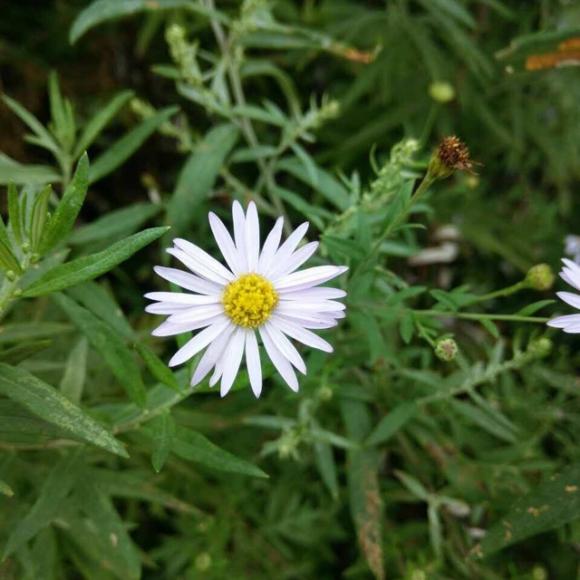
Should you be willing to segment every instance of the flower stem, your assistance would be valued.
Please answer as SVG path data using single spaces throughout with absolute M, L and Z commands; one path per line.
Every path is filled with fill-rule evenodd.
M 543 324 L 547 323 L 550 319 L 545 317 L 537 317 L 502 314 L 465 313 L 441 311 L 437 310 L 414 310 L 413 312 L 418 315 L 433 317 L 450 317 L 469 320 L 493 320 L 519 322 L 538 323 Z

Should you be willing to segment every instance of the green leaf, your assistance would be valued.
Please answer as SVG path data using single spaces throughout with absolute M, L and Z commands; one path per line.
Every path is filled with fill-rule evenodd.
M 49 76 L 49 99 L 51 111 L 52 123 L 51 129 L 57 140 L 64 150 L 68 152 L 71 150 L 75 139 L 76 127 L 73 111 L 70 102 L 63 98 L 61 92 L 57 74 L 53 70 Z
M 450 402 L 452 406 L 457 412 L 489 433 L 500 439 L 510 443 L 515 443 L 518 439 L 513 430 L 500 423 L 492 416 L 487 412 L 468 403 L 461 401 L 452 399 Z
M 56 209 L 42 238 L 39 251 L 43 254 L 51 249 L 68 235 L 72 229 L 83 204 L 85 199 L 88 185 L 89 162 L 86 153 L 81 158 L 78 163 L 76 171 L 69 185 L 66 189 Z
M 95 278 L 107 272 L 130 257 L 135 253 L 167 232 L 169 227 L 159 227 L 148 229 L 116 243 L 101 252 L 79 258 L 70 262 L 55 267 L 26 289 L 22 296 L 29 297 L 35 297 L 59 291 L 63 289 Z
M 17 102 L 6 95 L 2 95 L 2 99 L 11 110 L 31 129 L 36 136 L 35 144 L 42 146 L 56 155 L 60 153 L 59 147 L 49 132 L 32 113 L 28 111 Z
M 314 444 L 315 459 L 317 467 L 324 483 L 328 489 L 333 499 L 338 499 L 339 493 L 339 488 L 336 464 L 333 452 L 330 444 L 320 441 L 316 441 Z
M 129 580 L 137 580 L 141 578 L 141 562 L 139 552 L 128 534 L 126 524 L 116 510 L 110 498 L 90 478 L 84 477 L 80 483 L 76 494 L 76 498 L 79 508 L 87 517 L 90 524 L 100 561 L 103 568 L 114 570 L 117 577 Z
M 568 523 L 580 518 L 580 463 L 568 467 L 560 474 L 550 478 L 524 497 L 516 499 L 513 508 L 499 522 L 492 526 L 487 533 L 479 548 L 473 552 L 480 557 L 486 557 L 497 551 L 527 538 L 546 531 L 558 528 Z
M 399 470 L 395 470 L 395 474 L 403 484 L 413 495 L 422 500 L 428 502 L 430 498 L 430 494 L 425 488 L 422 483 L 415 478 Z
M 238 129 L 232 125 L 221 125 L 214 128 L 206 134 L 203 140 L 185 163 L 178 177 L 177 185 L 167 209 L 168 223 L 174 227 L 177 233 L 183 232 L 192 222 L 195 217 L 197 208 L 207 197 L 213 187 L 226 158 L 238 139 L 239 133 Z
M 71 28 L 69 35 L 69 41 L 73 44 L 90 29 L 104 22 L 144 11 L 157 11 L 175 9 L 186 9 L 212 18 L 225 24 L 229 20 L 220 12 L 206 8 L 201 5 L 190 0 L 95 0 L 78 15 Z
M 180 109 L 175 106 L 163 109 L 142 122 L 132 130 L 110 146 L 105 153 L 100 156 L 92 163 L 89 174 L 89 183 L 93 183 L 110 173 L 123 164 L 127 159 L 133 155 L 136 151 L 156 130 L 159 126 L 165 122 L 175 113 Z
M 184 459 L 196 462 L 218 471 L 222 471 L 230 473 L 235 473 L 267 479 L 268 475 L 254 465 L 244 460 L 239 458 L 215 445 L 200 433 L 184 428 L 179 428 L 176 433 L 172 449 L 175 454 Z
M 153 444 L 153 450 L 151 459 L 154 470 L 158 473 L 161 471 L 170 453 L 172 448 L 176 430 L 176 425 L 169 411 L 166 411 L 154 419 L 150 423 L 150 432 Z
M 107 365 L 125 389 L 130 398 L 139 405 L 143 406 L 145 402 L 145 389 L 138 366 L 132 352 L 118 333 L 112 328 L 100 320 L 93 314 L 63 294 L 56 294 L 52 297 L 56 302 L 66 313 L 71 320 L 86 337 L 94 348 L 100 353 Z
M 127 339 L 133 340 L 135 335 L 133 330 L 115 299 L 110 292 L 101 285 L 95 282 L 88 282 L 68 290 L 67 294 L 90 311 L 114 330 L 121 336 Z
M 121 443 L 114 438 L 109 432 L 89 416 L 80 408 L 72 403 L 58 391 L 25 370 L 0 363 L 0 393 L 24 406 L 35 415 L 59 427 L 74 437 L 123 457 L 128 457 L 127 453 Z
M 0 494 L 4 495 L 8 497 L 13 497 L 14 493 L 12 489 L 4 481 L 0 480 Z
M 90 223 L 75 230 L 75 231 L 69 239 L 69 244 L 80 245 L 105 241 L 110 242 L 132 234 L 137 230 L 146 222 L 161 211 L 161 206 L 148 203 L 138 203 L 128 207 L 106 213 L 103 217 L 95 220 Z
M 418 406 L 413 402 L 400 404 L 396 407 L 381 420 L 366 441 L 366 445 L 373 445 L 382 444 L 386 442 L 402 428 L 418 413 Z
M 307 170 L 301 161 L 295 159 L 283 159 L 277 165 L 277 169 L 287 172 L 309 185 L 318 192 L 336 207 L 344 211 L 351 205 L 350 199 L 347 190 L 336 178 L 326 171 L 316 166 Z
M 48 215 L 48 203 L 51 196 L 53 193 L 52 188 L 49 184 L 37 194 L 32 210 L 30 229 L 30 239 L 33 250 L 38 252 L 40 242 L 45 230 L 45 226 Z
M 16 365 L 47 348 L 52 344 L 51 340 L 46 339 L 42 340 L 20 344 L 8 349 L 0 351 L 0 361 L 13 365 Z
M 62 394 L 74 403 L 79 404 L 81 400 L 86 377 L 88 348 L 88 343 L 85 337 L 82 337 L 70 352 L 60 384 L 60 390 Z
M 4 559 L 17 550 L 51 523 L 60 513 L 63 504 L 81 475 L 83 466 L 82 456 L 79 450 L 66 455 L 58 462 L 54 466 L 42 485 L 38 499 L 24 518 L 19 521 L 9 536 L 3 555 Z
M 61 336 L 72 328 L 70 325 L 66 324 L 51 322 L 40 322 L 35 322 L 17 323 L 0 326 L 0 344 L 5 343 L 14 343 L 30 341 L 46 338 L 52 338 L 55 336 Z
M 96 113 L 86 125 L 84 130 L 79 139 L 75 147 L 74 156 L 76 158 L 80 156 L 94 141 L 106 126 L 113 118 L 127 103 L 134 95 L 134 91 L 126 90 L 113 97 L 105 106 Z
M 177 392 L 181 392 L 179 384 L 174 374 L 162 360 L 145 344 L 137 340 L 134 345 L 139 354 L 144 361 L 152 375 L 161 383 L 169 387 Z
M 49 182 L 53 183 L 60 180 L 60 176 L 52 167 L 41 165 L 27 165 L 17 162 L 6 155 L 0 152 L 0 184 L 6 185 L 10 183 L 21 184 L 39 184 L 43 185 Z
M 24 240 L 23 223 L 24 223 L 23 214 L 20 201 L 21 197 L 13 183 L 8 186 L 8 206 L 9 224 L 17 244 L 22 244 Z

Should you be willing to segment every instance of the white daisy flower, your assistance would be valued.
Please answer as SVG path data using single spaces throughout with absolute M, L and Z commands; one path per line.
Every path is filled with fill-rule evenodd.
M 216 214 L 209 212 L 210 226 L 228 268 L 191 242 L 175 238 L 173 247 L 166 250 L 192 272 L 158 266 L 153 269 L 160 276 L 189 292 L 152 292 L 145 296 L 157 302 L 146 307 L 147 312 L 169 316 L 154 332 L 154 336 L 170 336 L 193 331 L 200 331 L 177 351 L 170 361 L 169 367 L 183 364 L 205 349 L 191 380 L 191 386 L 198 384 L 213 370 L 210 387 L 221 380 L 220 391 L 222 398 L 231 389 L 244 356 L 252 390 L 258 398 L 262 389 L 262 377 L 258 336 L 274 366 L 291 389 L 296 392 L 299 387 L 294 368 L 306 375 L 306 366 L 300 354 L 289 338 L 311 347 L 332 353 L 332 345 L 311 331 L 333 327 L 345 316 L 345 305 L 336 300 L 347 296 L 343 290 L 318 286 L 346 272 L 347 267 L 327 265 L 298 270 L 316 251 L 319 243 L 311 242 L 297 248 L 308 228 L 308 222 L 301 225 L 280 245 L 283 219 L 279 217 L 260 250 L 259 220 L 256 205 L 251 201 L 245 215 L 239 202 L 233 202 L 234 239 Z
M 565 265 L 559 274 L 562 279 L 576 290 L 580 291 L 580 265 L 568 259 L 565 258 L 562 260 Z M 554 318 L 548 322 L 549 326 L 562 329 L 567 333 L 580 333 L 580 314 L 573 314 Z M 557 292 L 559 298 L 576 309 L 580 310 L 580 294 L 569 292 Z

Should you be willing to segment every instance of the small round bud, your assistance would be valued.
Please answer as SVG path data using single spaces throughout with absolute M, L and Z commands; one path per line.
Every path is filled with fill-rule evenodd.
M 30 251 L 31 247 L 29 242 L 28 241 L 24 241 L 21 246 L 21 248 L 24 253 L 28 253 Z
M 22 289 L 18 288 L 19 289 L 14 290 L 12 294 L 13 297 L 20 297 L 22 294 Z
M 555 278 L 554 274 L 551 268 L 548 264 L 542 263 L 543 264 L 538 264 L 530 268 L 526 276 L 525 280 L 529 287 L 538 291 L 545 291 L 550 289 L 553 285 Z
M 8 270 L 6 273 L 6 278 L 7 276 L 8 280 L 12 281 L 16 280 L 17 276 L 15 272 L 12 270 Z
M 449 362 L 454 360 L 458 353 L 458 348 L 457 344 L 454 339 L 450 338 L 443 338 L 438 340 L 435 346 L 434 350 L 436 357 L 445 362 Z
M 320 401 L 325 402 L 326 402 L 330 401 L 333 397 L 333 391 L 329 386 L 325 385 L 319 389 L 318 394 Z
M 437 81 L 432 83 L 429 87 L 429 94 L 431 98 L 435 101 L 443 104 L 447 103 L 451 101 L 455 98 L 455 92 L 454 88 L 450 83 L 442 81 Z
M 531 342 L 528 347 L 528 351 L 536 358 L 543 358 L 547 356 L 551 353 L 553 347 L 553 343 L 548 337 L 542 337 Z
M 427 580 L 427 576 L 425 572 L 422 570 L 416 570 L 412 572 L 411 577 L 410 575 L 411 580 Z
M 212 560 L 211 555 L 206 552 L 203 552 L 196 557 L 195 562 L 195 567 L 197 571 L 203 572 L 207 571 L 212 565 Z
M 545 568 L 541 565 L 537 565 L 533 567 L 531 577 L 532 575 L 532 580 L 548 580 L 549 577 L 547 572 Z

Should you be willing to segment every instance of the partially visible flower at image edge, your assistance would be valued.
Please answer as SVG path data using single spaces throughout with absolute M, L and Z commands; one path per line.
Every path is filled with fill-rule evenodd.
M 557 317 L 549 321 L 548 325 L 552 327 L 561 329 L 567 333 L 580 333 L 580 313 L 578 314 L 566 315 Z M 562 279 L 576 290 L 580 291 L 580 266 L 571 260 L 563 258 L 564 267 L 559 274 Z M 560 299 L 576 309 L 580 310 L 580 294 L 569 292 L 558 292 L 557 294 Z
M 333 347 L 311 330 L 333 328 L 344 315 L 345 305 L 336 300 L 347 296 L 342 289 L 318 286 L 348 271 L 348 267 L 327 265 L 298 270 L 317 250 L 319 242 L 311 242 L 297 248 L 308 228 L 308 222 L 303 223 L 280 245 L 284 219 L 279 217 L 260 249 L 260 230 L 256 204 L 250 201 L 246 214 L 237 200 L 232 207 L 234 235 L 233 239 L 221 220 L 212 211 L 208 214 L 212 232 L 228 268 L 193 243 L 177 238 L 167 252 L 184 264 L 191 272 L 160 266 L 153 268 L 158 275 L 189 292 L 151 292 L 144 296 L 157 302 L 146 307 L 146 312 L 169 316 L 154 332 L 154 336 L 170 336 L 200 330 L 170 360 L 169 367 L 183 364 L 206 348 L 191 378 L 191 386 L 197 385 L 213 370 L 209 383 L 213 387 L 221 378 L 220 391 L 222 398 L 229 392 L 239 371 L 244 354 L 251 387 L 257 398 L 262 392 L 262 375 L 258 335 L 275 368 L 294 392 L 300 387 L 293 367 L 306 375 L 306 366 L 300 354 L 289 338 L 316 349 L 332 353 Z

